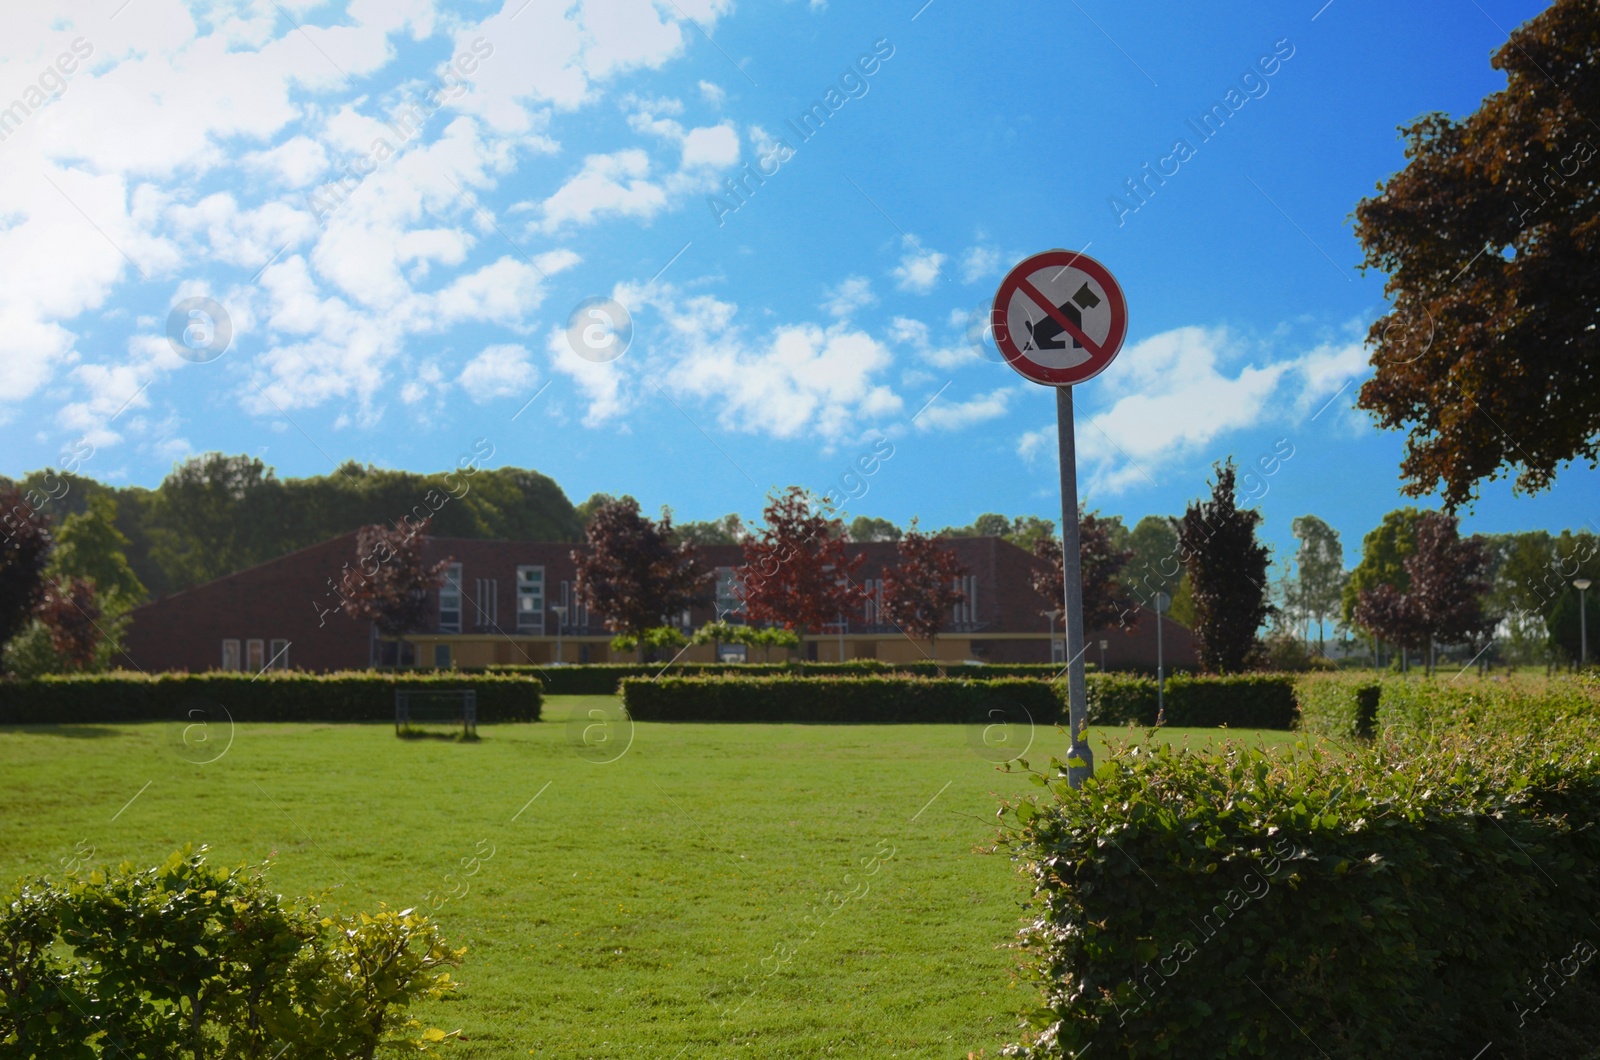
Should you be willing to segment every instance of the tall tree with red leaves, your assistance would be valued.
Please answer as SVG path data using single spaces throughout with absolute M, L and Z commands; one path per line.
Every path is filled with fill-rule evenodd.
M 1133 550 L 1115 547 L 1110 523 L 1096 514 L 1079 512 L 1079 544 L 1082 590 L 1082 616 L 1085 630 L 1101 629 L 1117 623 L 1124 610 L 1116 595 L 1120 575 L 1134 554 Z M 1064 569 L 1062 540 L 1053 534 L 1036 540 L 1032 554 L 1045 565 L 1034 568 L 1031 580 L 1032 587 L 1048 604 L 1047 610 L 1058 612 L 1064 609 Z
M 20 490 L 14 487 L 2 487 L 0 491 L 0 662 L 7 643 L 28 623 L 44 594 L 44 572 L 53 543 L 49 531 L 49 517 L 29 504 Z
M 674 615 L 707 599 L 710 573 L 701 567 L 694 544 L 679 540 L 666 510 L 658 522 L 642 515 L 637 500 L 627 497 L 606 500 L 595 506 L 586 528 L 586 549 L 571 553 L 577 568 L 577 590 L 584 603 L 602 616 L 607 630 L 636 640 L 643 655 L 646 630 L 662 626 Z
M 48 581 L 41 601 L 34 612 L 49 633 L 51 645 L 67 669 L 84 670 L 93 667 L 101 643 L 107 635 L 101 625 L 104 615 L 93 583 L 83 578 L 71 576 Z
M 883 612 L 886 619 L 914 639 L 928 639 L 933 656 L 937 658 L 936 636 L 949 619 L 953 608 L 966 598 L 956 581 L 967 572 L 952 549 L 945 547 L 943 535 L 929 535 L 919 531 L 916 518 L 898 542 L 899 563 L 883 572 Z
M 432 519 L 425 519 L 415 527 L 368 525 L 359 530 L 356 568 L 345 565 L 338 591 L 344 612 L 351 617 L 371 621 L 384 636 L 398 637 L 428 629 L 432 615 L 431 592 L 442 585 L 451 560 L 445 559 L 429 565 L 422 555 Z
M 825 625 L 854 610 L 866 596 L 855 576 L 865 556 L 847 557 L 843 522 L 822 515 L 806 491 L 795 485 L 772 497 L 763 513 L 764 524 L 760 532 L 744 540 L 744 564 L 737 572 L 749 621 L 775 623 L 804 635 L 821 632 Z

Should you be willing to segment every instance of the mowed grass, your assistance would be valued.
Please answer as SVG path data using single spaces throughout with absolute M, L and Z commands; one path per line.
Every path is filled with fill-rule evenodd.
M 996 796 L 1029 789 L 1023 777 L 1001 773 L 979 753 L 983 734 L 955 726 L 638 725 L 622 757 L 602 764 L 579 755 L 568 719 L 615 703 L 610 697 L 551 697 L 542 724 L 485 726 L 479 743 L 397 739 L 385 725 L 250 725 L 199 733 L 161 724 L 0 729 L 0 879 L 58 871 L 68 862 L 152 864 L 185 843 L 208 844 L 222 863 L 272 861 L 268 880 L 283 894 L 327 893 L 326 904 L 346 910 L 415 906 L 432 909 L 452 944 L 468 948 L 455 996 L 418 1010 L 423 1021 L 465 1036 L 446 1052 L 463 1060 L 532 1055 L 570 1057 L 961 1057 L 1015 1040 L 1018 1011 L 1035 1000 L 1013 977 L 1026 883 L 1007 856 L 983 852 L 995 839 Z M 1037 769 L 1065 751 L 1063 732 L 1039 729 L 1028 756 Z M 1217 730 L 1173 730 L 1160 738 L 1215 741 Z M 610 733 L 618 750 L 628 736 L 619 726 Z

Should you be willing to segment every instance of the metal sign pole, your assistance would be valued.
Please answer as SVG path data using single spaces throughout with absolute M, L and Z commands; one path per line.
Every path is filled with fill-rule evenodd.
M 1082 611 L 1082 591 L 1072 386 L 1060 386 L 1056 388 L 1057 399 L 1059 454 L 1063 520 L 1062 529 L 1065 611 L 1063 616 L 1068 664 L 1070 738 L 1068 780 L 1071 787 L 1078 788 L 1093 771 L 1093 758 L 1085 733 L 1087 722 L 1084 658 L 1085 650 Z

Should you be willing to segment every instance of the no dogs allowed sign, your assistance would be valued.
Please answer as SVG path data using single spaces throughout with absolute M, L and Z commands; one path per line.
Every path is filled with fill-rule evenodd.
M 1032 381 L 1049 386 L 1072 386 L 1092 378 L 1109 365 L 1119 351 L 1128 330 L 1127 302 L 1117 281 L 1103 265 L 1084 254 L 1063 250 L 1051 250 L 1029 257 L 1011 269 L 998 289 L 991 316 L 996 345 L 1013 369 Z

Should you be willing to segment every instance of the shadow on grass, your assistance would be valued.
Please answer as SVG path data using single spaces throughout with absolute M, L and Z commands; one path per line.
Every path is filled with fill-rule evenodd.
M 23 733 L 35 735 L 51 735 L 74 739 L 94 739 L 120 736 L 126 734 L 118 729 L 99 725 L 85 724 L 56 724 L 54 725 L 12 725 L 0 726 L 0 734 L 11 733 Z
M 426 741 L 464 743 L 477 743 L 482 742 L 481 737 L 474 733 L 428 731 L 406 727 L 396 731 L 397 738 L 406 741 Z

